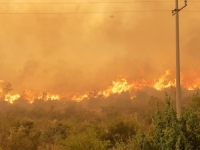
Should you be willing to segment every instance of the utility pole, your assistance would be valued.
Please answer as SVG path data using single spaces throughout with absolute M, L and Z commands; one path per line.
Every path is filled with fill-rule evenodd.
M 179 119 L 181 115 L 181 93 L 180 89 L 181 91 L 180 80 L 180 56 L 179 41 L 179 11 L 180 11 L 187 6 L 187 0 L 185 0 L 185 5 L 181 8 L 179 10 L 178 4 L 178 0 L 175 0 L 175 4 L 176 8 L 173 10 L 172 11 L 172 15 L 176 15 L 175 20 L 176 18 L 176 106 L 177 118 Z

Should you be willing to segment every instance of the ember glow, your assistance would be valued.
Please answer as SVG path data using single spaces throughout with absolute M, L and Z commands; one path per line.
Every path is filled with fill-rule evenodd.
M 172 77 L 172 71 L 170 70 L 166 70 L 164 74 L 160 76 L 161 77 L 156 80 L 150 81 L 148 81 L 144 79 L 137 81 L 138 80 L 133 81 L 129 81 L 125 78 L 118 79 L 114 81 L 112 81 L 112 85 L 104 89 L 106 90 L 92 91 L 86 92 L 81 94 L 81 93 L 74 92 L 62 94 L 55 94 L 48 92 L 44 92 L 40 94 L 37 94 L 36 92 L 29 90 L 24 90 L 22 94 L 7 94 L 4 96 L 4 100 L 10 102 L 8 103 L 13 103 L 16 99 L 22 98 L 28 100 L 30 104 L 31 103 L 38 99 L 46 101 L 51 100 L 60 100 L 63 98 L 74 101 L 81 101 L 84 99 L 96 98 L 100 97 L 102 98 L 106 98 L 110 96 L 118 94 L 119 95 L 124 92 L 128 92 L 141 90 L 145 87 L 153 88 L 154 89 L 160 91 L 162 91 L 166 89 L 171 87 L 175 87 L 175 81 Z M 181 83 L 182 87 L 188 90 L 194 90 L 200 88 L 200 79 L 197 74 L 193 71 L 192 71 L 188 73 L 181 73 Z M 135 98 L 135 95 L 130 95 L 130 98 L 133 99 Z M 1 96 L 3 96 L 3 92 L 1 89 Z M 190 78 L 191 80 L 186 80 Z

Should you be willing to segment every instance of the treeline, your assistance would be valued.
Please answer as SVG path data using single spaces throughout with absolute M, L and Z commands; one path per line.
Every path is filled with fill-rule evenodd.
M 107 99 L 100 99 L 96 98 L 86 99 L 80 102 L 76 102 L 67 100 L 51 101 L 36 100 L 33 104 L 29 104 L 26 100 L 20 99 L 11 104 L 2 100 L 0 102 L 0 150 L 196 150 L 200 149 L 200 95 L 197 93 L 190 97 L 184 98 L 184 104 L 181 118 L 177 120 L 173 100 L 167 94 L 163 100 L 149 95 L 142 91 L 137 93 L 136 99 L 131 99 L 128 93 L 124 93 L 121 95 L 115 95 Z

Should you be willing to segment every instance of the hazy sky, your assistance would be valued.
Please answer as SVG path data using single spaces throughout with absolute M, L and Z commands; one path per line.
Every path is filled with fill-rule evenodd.
M 167 69 L 175 69 L 175 16 L 172 16 L 171 11 L 174 7 L 174 1 L 164 2 L 146 2 L 130 0 L 116 0 L 119 2 L 135 2 L 133 3 L 86 3 L 89 2 L 117 2 L 114 0 L 47 0 L 0 0 L 0 65 L 0 80 L 12 82 L 14 90 L 19 91 L 26 89 L 41 91 L 54 91 L 58 92 L 77 91 L 84 91 L 94 89 L 101 89 L 111 84 L 111 81 L 120 75 L 131 80 L 136 78 L 142 69 L 144 70 L 146 77 L 152 79 L 157 78 Z M 181 59 L 181 70 L 185 71 L 199 68 L 200 60 L 199 58 L 200 54 L 200 12 L 190 12 L 193 11 L 200 11 L 200 2 L 188 2 L 188 7 L 181 11 L 180 18 L 180 37 Z M 29 3 L 56 3 L 56 4 L 31 4 Z M 65 14 L 40 14 L 42 13 L 67 13 Z M 180 6 L 184 5 L 184 1 L 180 1 Z M 120 12 L 122 11 L 136 11 L 134 12 Z M 25 3 L 23 4 L 11 4 L 13 3 Z M 58 4 L 65 2 L 69 4 Z M 73 2 L 84 2 L 75 4 Z M 14 14 L 16 13 L 27 13 L 25 14 Z M 5 13 L 14 13 L 12 14 L 3 14 Z

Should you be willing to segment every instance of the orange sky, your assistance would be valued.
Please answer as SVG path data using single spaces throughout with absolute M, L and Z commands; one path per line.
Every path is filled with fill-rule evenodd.
M 147 78 L 153 79 L 158 77 L 167 69 L 175 69 L 175 17 L 171 15 L 171 10 L 174 9 L 174 2 L 143 2 L 139 0 L 135 3 L 98 3 L 64 4 L 0 4 L 0 13 L 70 13 L 68 14 L 0 14 L 0 65 L 0 79 L 11 82 L 15 91 L 21 91 L 25 89 L 40 91 L 53 91 L 57 92 L 78 91 L 84 91 L 94 89 L 100 89 L 106 87 L 119 75 L 133 79 L 138 75 L 141 70 L 144 70 Z M 199 58 L 200 54 L 200 16 L 200 12 L 188 12 L 191 11 L 200 11 L 200 2 L 188 2 L 188 7 L 181 11 L 180 18 L 180 29 L 181 69 L 183 72 L 191 69 L 199 68 L 200 60 Z M 117 2 L 114 0 L 93 0 L 89 1 L 85 0 L 40 0 L 39 3 L 88 2 Z M 0 0 L 0 3 L 37 3 L 36 0 Z M 145 12 L 129 12 L 119 13 L 119 11 L 147 11 Z M 111 12 L 109 13 L 85 13 L 87 12 Z M 170 10 L 168 11 L 150 11 L 152 10 Z M 127 2 L 134 2 L 134 0 L 127 0 Z M 184 4 L 181 0 L 180 7 Z M 120 0 L 122 2 L 126 0 Z

